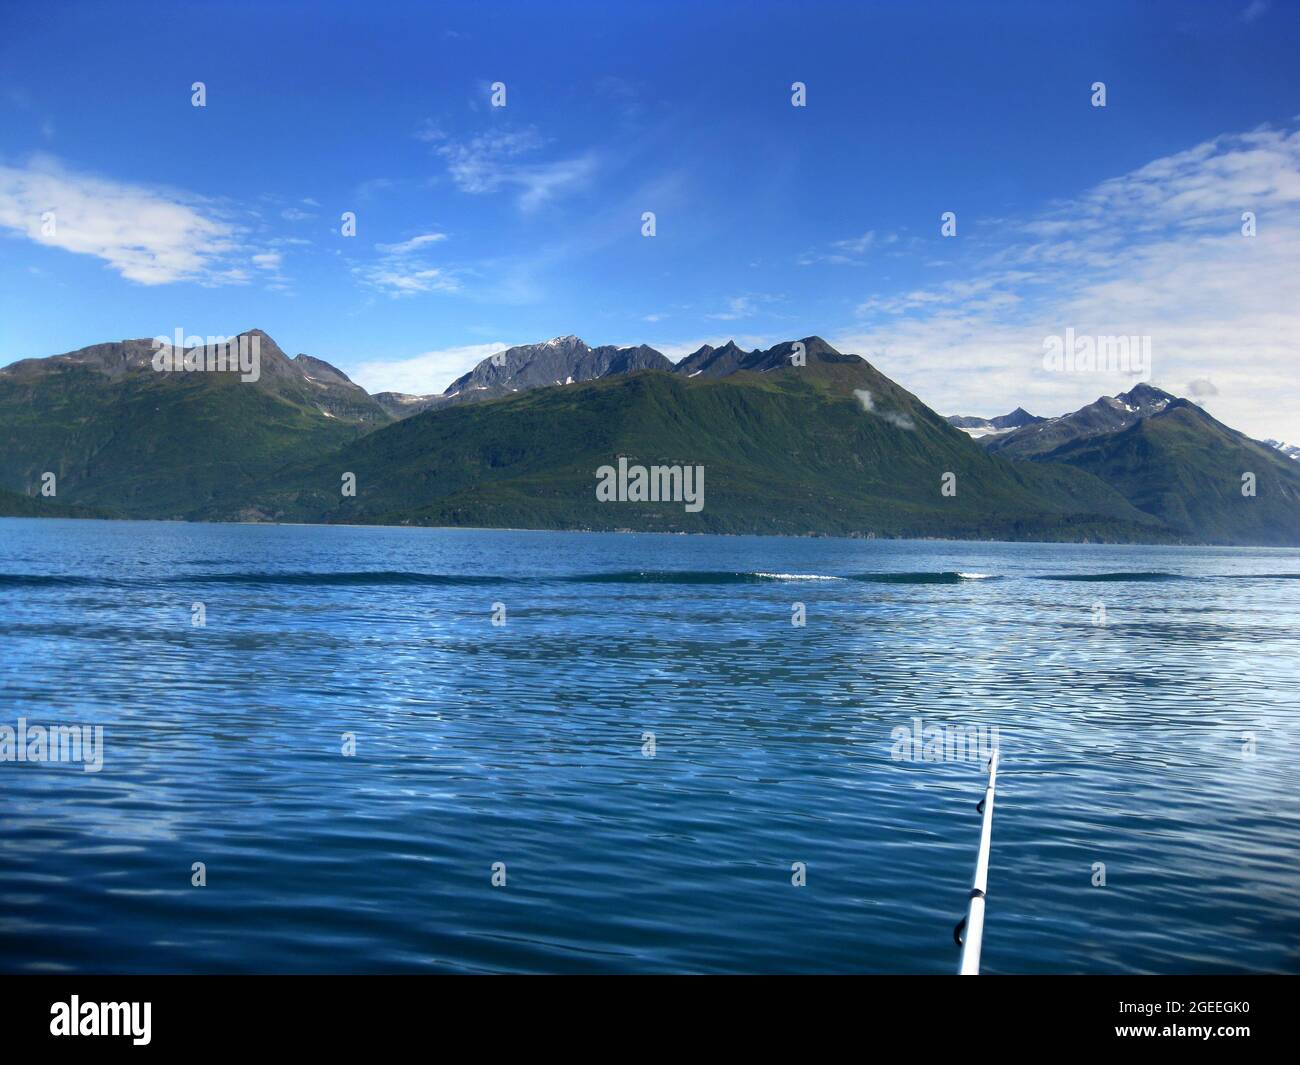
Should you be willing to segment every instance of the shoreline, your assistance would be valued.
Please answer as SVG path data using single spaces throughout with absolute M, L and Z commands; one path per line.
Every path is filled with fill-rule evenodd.
M 58 515 L 0 515 L 0 521 L 92 521 L 154 523 L 214 526 L 369 529 L 464 532 L 655 536 L 660 537 L 718 537 L 739 538 L 835 540 L 850 542 L 933 543 L 1031 545 L 1065 545 L 1079 547 L 1138 547 L 1172 549 L 1198 548 L 1231 551 L 1246 550 L 1259 551 L 1300 552 L 1300 545 L 1214 543 L 1203 541 L 1157 541 L 1135 540 L 1106 541 L 1054 539 L 1007 539 L 829 534 L 825 533 L 703 532 L 622 529 L 566 529 L 495 526 L 392 524 L 380 523 L 237 521 L 199 520 L 179 518 L 89 517 Z

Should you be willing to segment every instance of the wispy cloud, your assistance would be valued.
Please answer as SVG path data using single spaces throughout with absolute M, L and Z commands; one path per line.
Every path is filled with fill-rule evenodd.
M 1271 5 L 1265 0 L 1252 0 L 1242 12 L 1240 18 L 1247 23 L 1253 23 L 1266 14 Z
M 833 242 L 833 246 L 848 254 L 857 256 L 866 252 L 875 242 L 875 231 L 868 230 L 860 236 L 852 239 Z
M 760 317 L 768 319 L 775 319 L 786 317 L 776 309 L 785 303 L 786 297 L 778 293 L 744 293 L 721 301 L 722 305 L 720 309 L 709 312 L 704 310 L 701 317 L 717 321 L 740 321 Z
M 376 243 L 375 248 L 382 254 L 376 261 L 352 266 L 352 273 L 362 284 L 395 297 L 412 296 L 431 292 L 453 293 L 462 291 L 460 271 L 441 265 L 434 265 L 417 254 L 446 240 L 448 234 L 438 231 L 429 231 L 395 243 Z
M 895 245 L 898 240 L 896 233 L 881 237 L 873 230 L 868 230 L 855 237 L 833 241 L 823 249 L 818 249 L 806 252 L 798 260 L 800 266 L 809 266 L 822 263 L 834 265 L 862 265 L 868 261 L 869 253 L 883 245 Z
M 705 315 L 709 318 L 726 321 L 739 320 L 750 317 L 757 311 L 752 296 L 737 296 L 725 301 L 725 310 Z
M 998 221 L 995 236 L 967 261 L 965 275 L 938 285 L 860 302 L 861 326 L 836 336 L 835 345 L 876 359 L 944 413 L 997 414 L 1020 402 L 1036 413 L 1056 414 L 1134 383 L 1125 376 L 1050 373 L 1042 368 L 1043 339 L 1071 326 L 1078 334 L 1151 336 L 1153 378 L 1174 392 L 1189 382 L 1212 377 L 1219 393 L 1203 397 L 1212 414 L 1253 434 L 1282 437 L 1300 434 L 1300 389 L 1294 367 L 1294 342 L 1300 323 L 1300 132 L 1262 129 L 1219 137 L 1106 181 L 1081 196 L 1026 219 Z M 1242 235 L 1242 213 L 1256 214 L 1257 236 Z
M 863 389 L 855 389 L 854 394 L 861 404 L 864 410 L 899 428 L 907 430 L 915 430 L 915 424 L 909 415 L 891 410 L 883 410 L 877 407 L 873 396 L 870 391 Z
M 411 253 L 427 245 L 447 240 L 447 234 L 439 232 L 431 232 L 425 234 L 421 234 L 399 243 L 391 244 L 376 244 L 376 249 L 394 255 L 403 255 Z
M 437 142 L 445 140 L 447 136 L 440 126 L 431 119 L 424 119 L 413 135 L 418 140 L 429 143 Z
M 40 244 L 100 258 L 124 278 L 148 286 L 188 280 L 209 284 L 245 283 L 249 275 L 239 264 L 260 249 L 244 248 L 238 227 L 220 217 L 211 206 L 173 191 L 128 184 L 72 172 L 50 157 L 40 156 L 24 167 L 0 166 L 0 226 Z
M 446 269 L 398 260 L 386 259 L 378 263 L 353 267 L 353 274 L 364 284 L 394 297 L 411 296 L 423 293 L 439 292 L 452 293 L 461 291 L 461 281 Z
M 365 202 L 372 200 L 376 195 L 389 192 L 400 184 L 396 179 L 384 177 L 378 177 L 361 181 L 353 192 L 358 200 Z
M 446 162 L 448 174 L 461 191 L 478 195 L 505 189 L 515 191 L 519 208 L 526 212 L 532 211 L 549 201 L 581 188 L 589 182 L 597 171 L 597 157 L 594 151 L 555 161 L 538 161 L 525 159 L 542 149 L 546 143 L 533 127 L 517 130 L 494 130 L 478 134 L 467 140 L 459 141 L 445 137 L 437 127 L 427 124 L 415 135 L 420 139 L 439 144 L 435 150 Z

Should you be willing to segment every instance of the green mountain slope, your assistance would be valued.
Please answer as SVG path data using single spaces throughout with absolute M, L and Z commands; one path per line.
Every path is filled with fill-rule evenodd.
M 24 496 L 34 492 L 44 471 L 56 473 L 59 502 L 99 507 L 134 517 L 186 517 L 218 497 L 244 491 L 287 462 L 337 448 L 390 417 L 359 387 L 327 379 L 327 363 L 290 361 L 264 333 L 262 339 L 260 380 L 247 383 L 231 372 L 159 373 L 148 364 L 152 348 L 146 340 L 99 346 L 57 358 L 20 362 L 0 373 L 0 487 Z
M 26 495 L 0 490 L 0 517 L 49 517 L 72 518 L 106 518 L 118 516 L 113 513 L 102 509 L 62 503 L 56 499 L 42 496 L 38 493 L 34 495 Z
M 653 371 L 577 385 L 536 390 L 488 403 L 430 411 L 379 430 L 329 456 L 283 470 L 254 493 L 251 508 L 237 498 L 217 499 L 204 515 L 217 518 L 255 511 L 268 519 L 321 521 L 684 531 L 1017 537 L 1055 539 L 1161 537 L 1159 525 L 1095 478 L 1070 469 L 998 460 L 864 361 L 835 352 L 816 337 L 806 339 L 807 366 L 781 365 L 791 345 L 778 346 L 767 370 L 693 378 Z M 595 493 L 597 467 L 616 464 L 620 455 L 636 465 L 704 465 L 705 506 L 690 514 L 681 503 L 599 502 Z M 340 496 L 341 477 L 349 471 L 357 476 L 356 498 Z M 956 474 L 957 495 L 948 499 L 940 493 L 944 473 Z
M 1118 432 L 1084 438 L 1043 454 L 1041 461 L 1066 464 L 1093 474 L 1118 490 L 1139 509 L 1157 517 L 1184 536 L 1214 544 L 1300 545 L 1300 465 L 1277 451 L 1227 427 L 1187 400 L 1173 399 L 1165 409 Z M 1255 474 L 1255 496 L 1242 495 L 1243 477 L 1247 473 Z
M 53 358 L 25 360 L 0 370 L 0 514 L 68 513 L 207 520 L 263 520 L 977 538 L 1300 544 L 1300 465 L 1216 421 L 1200 409 L 1152 388 L 1100 400 L 1074 415 L 1017 428 L 1005 440 L 1022 440 L 1026 456 L 973 440 L 857 356 L 840 354 L 816 336 L 749 353 L 731 345 L 702 349 L 673 368 L 607 375 L 555 387 L 531 387 L 480 403 L 444 403 L 400 421 L 332 365 L 304 354 L 291 359 L 265 334 L 253 330 L 261 345 L 261 378 L 246 382 L 233 372 L 157 372 L 149 340 L 100 344 Z M 704 467 L 704 507 L 694 513 L 678 502 L 602 502 L 596 496 L 597 470 L 623 458 L 629 465 Z M 551 380 L 566 342 L 580 355 L 603 352 L 560 337 L 520 363 Z M 46 471 L 57 475 L 57 503 L 35 495 Z M 1256 474 L 1257 496 L 1241 496 L 1241 474 Z M 343 473 L 356 474 L 357 496 L 340 494 Z M 946 474 L 955 475 L 956 496 L 941 492 Z

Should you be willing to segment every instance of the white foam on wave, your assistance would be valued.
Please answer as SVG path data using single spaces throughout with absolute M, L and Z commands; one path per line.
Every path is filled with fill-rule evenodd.
M 768 579 L 798 581 L 803 580 L 814 581 L 818 580 L 829 581 L 845 579 L 840 577 L 814 574 L 800 574 L 759 572 L 753 575 Z
M 957 574 L 959 578 L 970 580 L 990 579 L 996 575 L 977 573 L 959 572 Z

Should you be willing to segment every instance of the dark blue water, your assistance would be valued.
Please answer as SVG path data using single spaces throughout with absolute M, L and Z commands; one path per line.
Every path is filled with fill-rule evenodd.
M 102 725 L 104 765 L 0 763 L 0 969 L 30 971 L 953 972 L 951 928 L 964 911 L 977 842 L 983 770 L 979 760 L 896 761 L 895 727 L 997 725 L 1001 756 L 984 954 L 985 972 L 1300 972 L 1300 552 L 1288 551 L 0 520 L 1 723 Z M 192 863 L 206 863 L 207 886 L 191 887 Z M 806 626 L 791 625 L 794 602 L 806 604 Z M 803 862 L 807 886 L 792 885 L 792 864 Z

